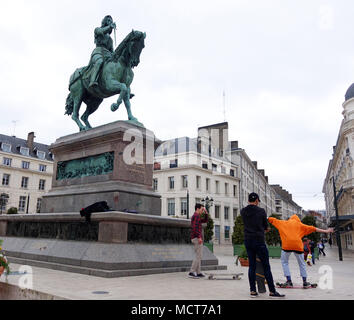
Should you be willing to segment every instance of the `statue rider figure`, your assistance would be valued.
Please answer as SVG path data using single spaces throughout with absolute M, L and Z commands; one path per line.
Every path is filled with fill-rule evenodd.
M 94 30 L 94 34 L 96 47 L 92 52 L 89 65 L 91 66 L 91 71 L 89 88 L 91 88 L 98 85 L 98 79 L 99 73 L 103 64 L 106 60 L 112 56 L 113 52 L 113 41 L 110 35 L 112 31 L 116 29 L 116 25 L 113 21 L 112 17 L 108 14 L 102 21 L 101 27 L 99 27 Z

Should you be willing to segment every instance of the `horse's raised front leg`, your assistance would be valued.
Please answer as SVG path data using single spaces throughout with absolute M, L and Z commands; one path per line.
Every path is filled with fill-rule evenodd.
M 126 96 L 125 96 L 123 100 L 124 100 L 124 102 L 127 112 L 129 121 L 130 120 L 137 121 L 137 117 L 136 119 L 132 114 L 131 110 L 130 95 L 130 88 L 127 88 L 128 91 Z
M 112 112 L 113 112 L 117 111 L 123 100 L 127 94 L 128 90 L 127 86 L 123 83 L 116 82 L 117 85 L 116 86 L 120 92 L 117 102 L 112 104 L 111 107 Z

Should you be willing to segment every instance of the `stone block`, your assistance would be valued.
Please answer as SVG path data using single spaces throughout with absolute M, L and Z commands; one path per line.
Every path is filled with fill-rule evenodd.
M 126 222 L 116 222 L 113 221 L 109 222 L 100 222 L 99 225 L 99 231 L 98 240 L 99 242 L 110 243 L 127 243 L 128 239 L 128 223 Z

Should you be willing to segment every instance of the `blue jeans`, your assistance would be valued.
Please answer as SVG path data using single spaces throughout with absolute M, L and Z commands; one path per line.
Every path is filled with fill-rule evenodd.
M 269 262 L 269 255 L 267 247 L 264 241 L 260 240 L 252 239 L 245 239 L 245 246 L 247 251 L 249 262 L 249 268 L 248 275 L 250 287 L 250 291 L 256 292 L 256 255 L 260 259 L 264 270 L 264 275 L 268 285 L 270 292 L 276 292 Z
M 284 275 L 286 277 L 291 277 L 291 275 L 289 265 L 289 258 L 292 253 L 293 252 L 286 252 L 283 250 L 282 249 L 281 255 L 281 259 Z M 306 263 L 304 259 L 304 254 L 299 254 L 294 252 L 294 254 L 298 263 L 300 271 L 300 274 L 302 278 L 307 278 Z

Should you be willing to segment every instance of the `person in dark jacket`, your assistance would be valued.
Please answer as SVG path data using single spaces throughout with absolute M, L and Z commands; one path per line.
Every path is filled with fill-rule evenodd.
M 241 210 L 241 214 L 244 225 L 244 239 L 249 261 L 249 270 L 248 275 L 250 287 L 250 293 L 251 297 L 257 297 L 258 295 L 256 288 L 256 255 L 260 259 L 264 270 L 264 275 L 268 285 L 271 297 L 283 297 L 286 296 L 276 291 L 269 261 L 269 253 L 265 241 L 265 231 L 268 231 L 269 227 L 265 210 L 259 207 L 260 200 L 258 194 L 252 192 L 249 196 L 249 205 Z

